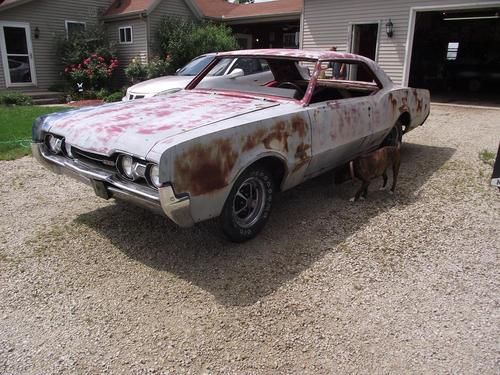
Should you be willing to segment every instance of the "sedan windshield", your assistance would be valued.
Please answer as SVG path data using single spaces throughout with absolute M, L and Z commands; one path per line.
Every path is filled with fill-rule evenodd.
M 214 56 L 200 56 L 191 61 L 177 72 L 176 75 L 181 76 L 194 76 L 200 73 L 214 58 Z

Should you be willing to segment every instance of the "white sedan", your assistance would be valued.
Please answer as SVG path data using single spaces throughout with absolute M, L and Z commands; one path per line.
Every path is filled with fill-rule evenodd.
M 123 98 L 123 101 L 146 98 L 162 94 L 167 94 L 176 92 L 181 90 L 215 58 L 215 52 L 197 57 L 182 68 L 177 71 L 175 75 L 160 77 L 141 82 L 128 88 L 126 94 Z M 265 60 L 258 60 L 241 57 L 237 58 L 231 57 L 220 60 L 216 67 L 209 74 L 212 78 L 222 77 L 250 83 L 262 85 L 274 79 Z

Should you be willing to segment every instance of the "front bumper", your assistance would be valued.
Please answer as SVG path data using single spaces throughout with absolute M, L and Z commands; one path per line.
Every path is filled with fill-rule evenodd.
M 33 156 L 44 166 L 56 174 L 63 174 L 71 177 L 93 187 L 96 194 L 105 199 L 113 198 L 130 202 L 153 210 L 162 212 L 174 222 L 181 227 L 191 227 L 194 223 L 190 211 L 190 201 L 188 196 L 177 198 L 171 186 L 167 185 L 156 190 L 149 187 L 143 186 L 116 178 L 113 173 L 81 162 L 76 159 L 72 159 L 59 155 L 55 155 L 49 152 L 43 143 L 32 143 L 32 150 Z

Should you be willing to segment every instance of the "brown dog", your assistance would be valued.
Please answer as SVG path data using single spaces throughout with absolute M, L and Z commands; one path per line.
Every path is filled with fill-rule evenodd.
M 400 166 L 400 146 L 387 146 L 376 150 L 367 155 L 361 156 L 350 162 L 351 177 L 360 179 L 362 181 L 362 185 L 351 200 L 352 201 L 358 200 L 362 194 L 362 198 L 366 198 L 370 182 L 375 178 L 381 176 L 383 177 L 383 189 L 386 186 L 388 178 L 386 172 L 388 168 L 392 166 L 393 176 L 393 181 L 391 189 L 391 193 L 394 193 L 397 181 L 397 178 Z

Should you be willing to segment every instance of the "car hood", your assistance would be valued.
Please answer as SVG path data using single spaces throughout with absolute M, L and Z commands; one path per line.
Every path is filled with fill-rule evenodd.
M 279 103 L 266 101 L 256 98 L 238 97 L 219 94 L 196 92 L 184 90 L 174 94 L 147 99 L 121 102 L 50 115 L 44 120 L 44 129 L 61 136 L 65 137 L 66 143 L 85 150 L 103 154 L 110 154 L 115 151 L 124 151 L 144 158 L 156 143 L 195 129 L 248 113 L 279 105 Z
M 137 84 L 130 87 L 127 91 L 130 93 L 141 95 L 148 95 L 157 94 L 164 91 L 174 89 L 181 89 L 185 87 L 195 76 L 165 76 L 162 77 L 151 79 Z

